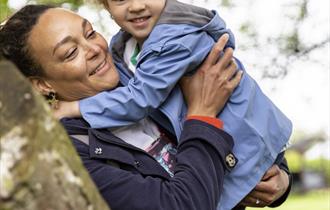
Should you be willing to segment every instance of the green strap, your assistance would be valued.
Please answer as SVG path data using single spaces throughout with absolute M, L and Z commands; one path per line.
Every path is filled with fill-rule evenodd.
M 132 63 L 135 67 L 137 63 L 137 56 L 139 53 L 140 51 L 138 43 L 135 48 L 134 52 L 130 60 L 131 64 Z

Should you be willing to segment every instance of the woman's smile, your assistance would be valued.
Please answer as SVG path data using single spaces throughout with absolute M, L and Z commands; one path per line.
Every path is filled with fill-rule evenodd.
M 110 68 L 110 64 L 105 60 L 99 64 L 94 71 L 93 71 L 88 75 L 91 76 L 92 76 L 96 74 L 99 75 L 101 75 Z

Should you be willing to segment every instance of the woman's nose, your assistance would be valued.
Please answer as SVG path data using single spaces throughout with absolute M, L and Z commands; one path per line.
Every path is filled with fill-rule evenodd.
M 100 54 L 101 50 L 100 46 L 99 46 L 95 44 L 88 43 L 88 45 L 87 43 L 85 47 L 86 55 L 86 59 L 91 60 L 89 59 L 93 59 L 95 58 Z

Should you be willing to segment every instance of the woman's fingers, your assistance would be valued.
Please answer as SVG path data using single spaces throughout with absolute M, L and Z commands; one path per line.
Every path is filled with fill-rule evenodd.
M 237 66 L 233 59 L 233 49 L 227 48 L 220 57 L 220 52 L 222 52 L 228 40 L 228 35 L 223 35 L 218 41 L 212 49 L 208 56 L 201 66 L 200 66 L 195 74 L 189 78 L 182 78 L 180 84 L 188 106 L 188 115 L 196 115 L 211 116 L 213 117 L 222 110 L 226 102 L 235 88 L 239 83 L 242 74 L 241 72 L 237 73 Z
M 219 69 L 227 67 L 233 60 L 233 49 L 231 48 L 226 48 L 221 58 L 217 63 L 218 64 L 216 64 Z
M 218 73 L 219 81 L 220 83 L 224 83 L 229 86 L 230 89 L 234 89 L 238 84 L 239 83 L 243 72 L 237 70 L 237 65 L 233 58 L 228 66 L 221 72 L 220 73 L 220 69 Z
M 272 167 L 268 169 L 262 178 L 263 181 L 268 180 L 268 179 L 277 175 L 281 172 L 280 168 L 276 165 L 273 165 Z
M 223 68 L 219 68 L 218 73 L 218 74 L 220 78 L 220 80 L 228 81 L 232 79 L 232 78 L 235 74 L 237 71 L 237 66 L 233 59 L 232 58 L 228 65 L 224 68 L 224 66 L 221 67 Z M 220 69 L 224 69 L 221 73 Z
M 227 34 L 225 34 L 221 36 L 215 44 L 212 49 L 205 61 L 203 65 L 208 66 L 210 66 L 216 63 L 218 60 L 220 54 L 223 50 L 225 46 L 229 39 L 229 35 Z
M 253 207 L 264 207 L 270 204 L 269 199 L 269 194 L 262 192 L 256 191 L 258 190 L 254 190 L 248 194 L 243 200 L 241 203 L 241 205 Z
M 229 86 L 232 90 L 232 91 L 237 87 L 241 80 L 243 74 L 243 70 L 242 72 L 241 70 L 237 72 L 232 78 L 229 82 Z
M 269 193 L 256 190 L 253 190 L 248 194 L 241 203 L 243 204 L 244 202 L 245 206 L 257 207 L 261 207 L 269 205 L 274 201 L 277 199 L 273 193 Z
M 263 207 L 267 206 L 267 203 L 266 203 L 262 200 L 258 198 L 253 197 L 249 196 L 251 197 L 246 197 L 241 203 L 240 201 L 240 205 L 251 207 Z

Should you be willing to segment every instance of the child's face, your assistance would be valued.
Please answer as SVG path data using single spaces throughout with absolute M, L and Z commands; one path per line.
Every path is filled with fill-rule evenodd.
M 129 33 L 135 38 L 136 38 L 139 43 L 143 43 L 147 37 L 148 37 L 159 18 L 165 5 L 165 0 L 108 0 L 107 3 L 108 3 L 107 8 L 113 17 L 116 22 L 121 28 Z

